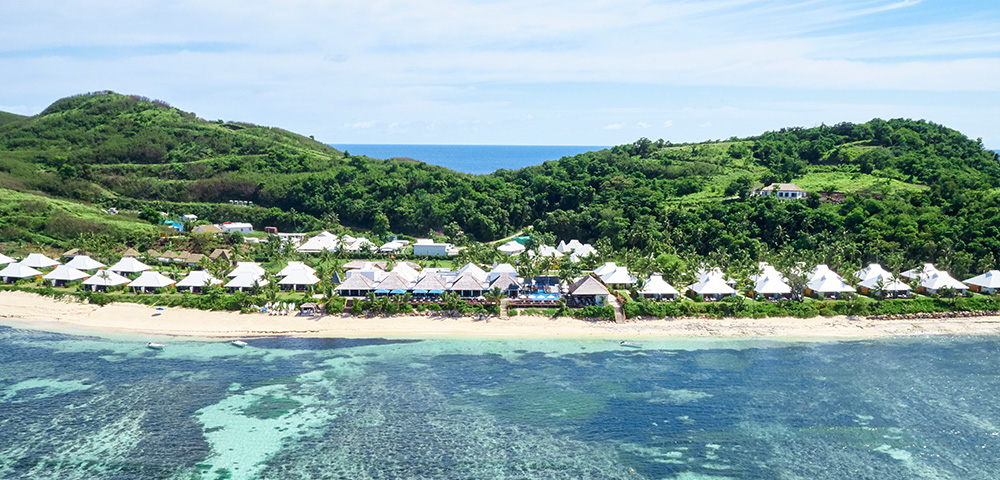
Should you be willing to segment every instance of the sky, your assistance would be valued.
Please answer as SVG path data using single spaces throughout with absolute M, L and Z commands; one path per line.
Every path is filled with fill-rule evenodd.
M 225 0 L 34 0 L 2 2 L 0 21 L 0 110 L 33 116 L 61 97 L 105 89 L 158 99 L 209 120 L 234 120 L 284 128 L 329 143 L 548 145 L 615 145 L 643 138 L 685 142 L 748 136 L 779 128 L 866 121 L 876 117 L 925 119 L 954 128 L 992 148 L 1000 148 L 1000 5 L 996 0 L 581 0 L 421 0 L 417 1 Z

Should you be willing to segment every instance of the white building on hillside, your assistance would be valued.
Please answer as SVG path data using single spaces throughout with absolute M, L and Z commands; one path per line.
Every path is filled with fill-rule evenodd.
M 779 198 L 794 199 L 807 198 L 807 193 L 803 190 L 794 184 L 788 183 L 775 183 L 762 188 L 758 188 L 753 192 L 755 196 L 762 196 L 773 195 Z
M 233 222 L 225 222 L 217 226 L 222 230 L 227 233 L 238 232 L 245 234 L 253 233 L 253 225 L 249 223 Z

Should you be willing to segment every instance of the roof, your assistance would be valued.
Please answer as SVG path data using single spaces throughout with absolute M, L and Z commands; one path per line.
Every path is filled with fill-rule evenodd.
M 287 265 L 280 271 L 279 271 L 277 275 L 283 277 L 287 276 L 297 271 L 303 271 L 310 274 L 315 274 L 316 270 L 310 267 L 303 262 L 299 261 L 289 261 Z
M 765 190 L 770 191 L 788 191 L 805 192 L 801 188 L 794 184 L 790 183 L 773 183 L 764 188 L 760 188 L 761 191 Z
M 484 289 L 483 281 L 479 280 L 473 272 L 467 272 L 460 275 L 448 289 L 450 291 L 480 290 Z
M 77 255 L 67 262 L 66 265 L 80 270 L 93 270 L 104 267 L 106 265 L 86 255 Z
M 645 284 L 639 293 L 645 295 L 679 295 L 679 291 L 662 279 L 662 275 L 653 274 Z
M 821 294 L 832 293 L 838 293 L 855 292 L 854 288 L 847 284 L 837 274 L 823 274 L 807 282 L 807 288 L 813 291 Z
M 599 276 L 603 276 L 609 273 L 613 272 L 619 268 L 614 262 L 607 262 L 601 266 L 594 269 L 592 272 Z
M 1000 271 L 996 270 L 991 270 L 983 274 L 969 279 L 963 282 L 970 285 L 975 285 L 986 288 L 1000 288 Z
M 304 270 L 294 270 L 293 272 L 281 279 L 278 283 L 281 285 L 313 285 L 319 283 L 320 279 L 312 273 Z
M 228 260 L 232 258 L 232 252 L 228 249 L 215 249 L 209 256 L 210 259 L 214 260 L 220 257 L 222 257 Z
M 171 279 L 155 271 L 145 271 L 140 276 L 127 285 L 130 287 L 145 288 L 162 288 L 176 283 Z
M 138 251 L 131 247 L 130 247 L 126 249 L 126 251 L 121 255 L 124 257 L 137 257 L 141 256 L 141 255 Z
M 487 273 L 479 267 L 473 263 L 469 263 L 459 269 L 457 273 L 460 275 L 469 274 L 473 275 L 475 279 L 481 283 L 485 282 L 487 277 Z
M 137 259 L 133 257 L 124 257 L 111 267 L 108 268 L 108 270 L 125 273 L 135 273 L 150 270 L 150 267 Z
M 878 285 L 881 280 L 882 286 L 881 291 L 907 291 L 911 290 L 911 287 L 905 283 L 898 280 L 889 272 L 884 273 L 871 276 L 858 283 L 859 286 L 867 288 L 871 290 L 878 290 Z
M 25 278 L 41 275 L 41 272 L 29 266 L 19 263 L 11 263 L 1 270 L 0 271 L 0 277 Z
M 258 286 L 263 286 L 269 283 L 266 279 L 254 276 L 252 273 L 243 273 L 231 279 L 231 280 L 224 285 L 227 288 L 252 288 L 255 284 Z
M 807 276 L 810 282 L 814 280 L 819 279 L 825 277 L 830 277 L 835 278 L 842 283 L 846 283 L 843 277 L 842 277 L 837 273 L 830 269 L 827 265 L 823 264 L 818 264 Z
M 398 262 L 394 267 L 391 272 L 398 274 L 408 282 L 412 283 L 419 277 L 419 273 L 413 268 L 409 265 L 403 262 Z
M 106 270 L 101 270 L 83 281 L 83 285 L 92 286 L 92 285 L 101 286 L 113 286 L 125 284 L 130 282 L 129 279 L 112 271 Z
M 703 296 L 708 295 L 731 295 L 737 292 L 727 284 L 723 277 L 718 275 L 708 274 L 700 281 L 688 287 L 688 289 L 692 290 L 695 294 Z
M 407 290 L 410 288 L 411 282 L 398 272 L 392 271 L 376 286 L 380 289 L 397 290 Z
M 340 291 L 353 290 L 368 290 L 372 289 L 374 282 L 367 277 L 360 275 L 352 275 L 339 285 L 336 290 Z
M 415 290 L 421 289 L 424 290 L 443 290 L 447 287 L 445 281 L 436 273 L 432 273 L 425 274 L 425 275 L 417 281 L 413 288 Z
M 52 271 L 42 277 L 43 279 L 50 280 L 73 281 L 83 279 L 89 277 L 89 274 L 67 265 L 59 265 Z
M 58 265 L 60 264 L 58 262 L 38 253 L 31 253 L 19 263 L 34 268 L 46 268 Z
M 202 287 L 209 283 L 216 285 L 222 284 L 222 281 L 216 278 L 206 271 L 202 270 L 197 271 L 193 271 L 183 279 L 176 283 L 176 287 Z
M 243 274 L 250 274 L 259 278 L 267 272 L 255 262 L 238 262 L 235 268 L 227 274 L 228 277 L 233 278 Z
M 497 246 L 497 251 L 511 255 L 512 254 L 516 254 L 524 251 L 525 247 L 519 243 L 512 240 L 498 247 Z
M 635 283 L 636 279 L 630 275 L 626 267 L 622 266 L 612 272 L 601 276 L 601 280 L 606 284 L 619 285 L 629 285 Z
M 964 290 L 968 289 L 968 286 L 952 277 L 946 271 L 938 271 L 929 276 L 924 276 L 920 284 L 920 285 L 926 289 L 931 290 L 939 290 L 945 288 L 950 288 L 958 290 Z
M 609 291 L 598 279 L 591 275 L 586 275 L 579 279 L 569 287 L 568 292 L 571 295 L 609 295 Z
M 911 279 L 922 278 L 930 276 L 939 271 L 933 264 L 925 263 L 918 267 L 906 271 L 899 274 L 903 277 Z
M 791 287 L 783 281 L 782 277 L 774 275 L 768 275 L 760 278 L 756 281 L 753 290 L 756 294 L 767 295 L 781 294 L 782 295 L 791 293 Z
M 866 280 L 872 277 L 882 276 L 883 277 L 892 277 L 891 274 L 878 264 L 870 264 L 863 269 L 854 272 L 854 277 L 862 281 Z
M 0 265 L 6 265 L 11 263 L 15 263 L 15 260 L 12 258 L 0 253 Z
M 222 229 L 214 225 L 208 224 L 210 225 L 199 225 L 193 228 L 196 233 L 201 233 L 216 234 L 225 233 Z
M 499 288 L 503 290 L 508 290 L 512 285 L 516 287 L 520 287 L 520 283 L 513 277 L 509 274 L 505 273 L 501 273 L 490 283 L 489 288 L 491 289 L 495 288 Z

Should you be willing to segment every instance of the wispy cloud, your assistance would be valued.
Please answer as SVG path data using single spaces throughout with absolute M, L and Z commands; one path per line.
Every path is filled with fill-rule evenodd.
M 605 126 L 604 129 L 607 130 L 621 130 L 624 126 L 623 124 L 619 123 L 613 123 L 615 124 L 610 124 Z

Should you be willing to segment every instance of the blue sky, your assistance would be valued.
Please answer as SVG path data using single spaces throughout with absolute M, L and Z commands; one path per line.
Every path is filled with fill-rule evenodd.
M 113 0 L 4 2 L 0 14 L 0 110 L 33 115 L 63 96 L 105 89 L 157 98 L 207 119 L 238 120 L 285 128 L 330 143 L 614 145 L 644 137 L 682 142 L 752 135 L 783 127 L 867 121 L 872 118 L 922 118 L 953 127 L 995 149 L 1000 144 L 1000 2 L 924 0 L 691 0 L 550 0 L 430 0 L 410 1 L 240 0 L 111 1 Z

